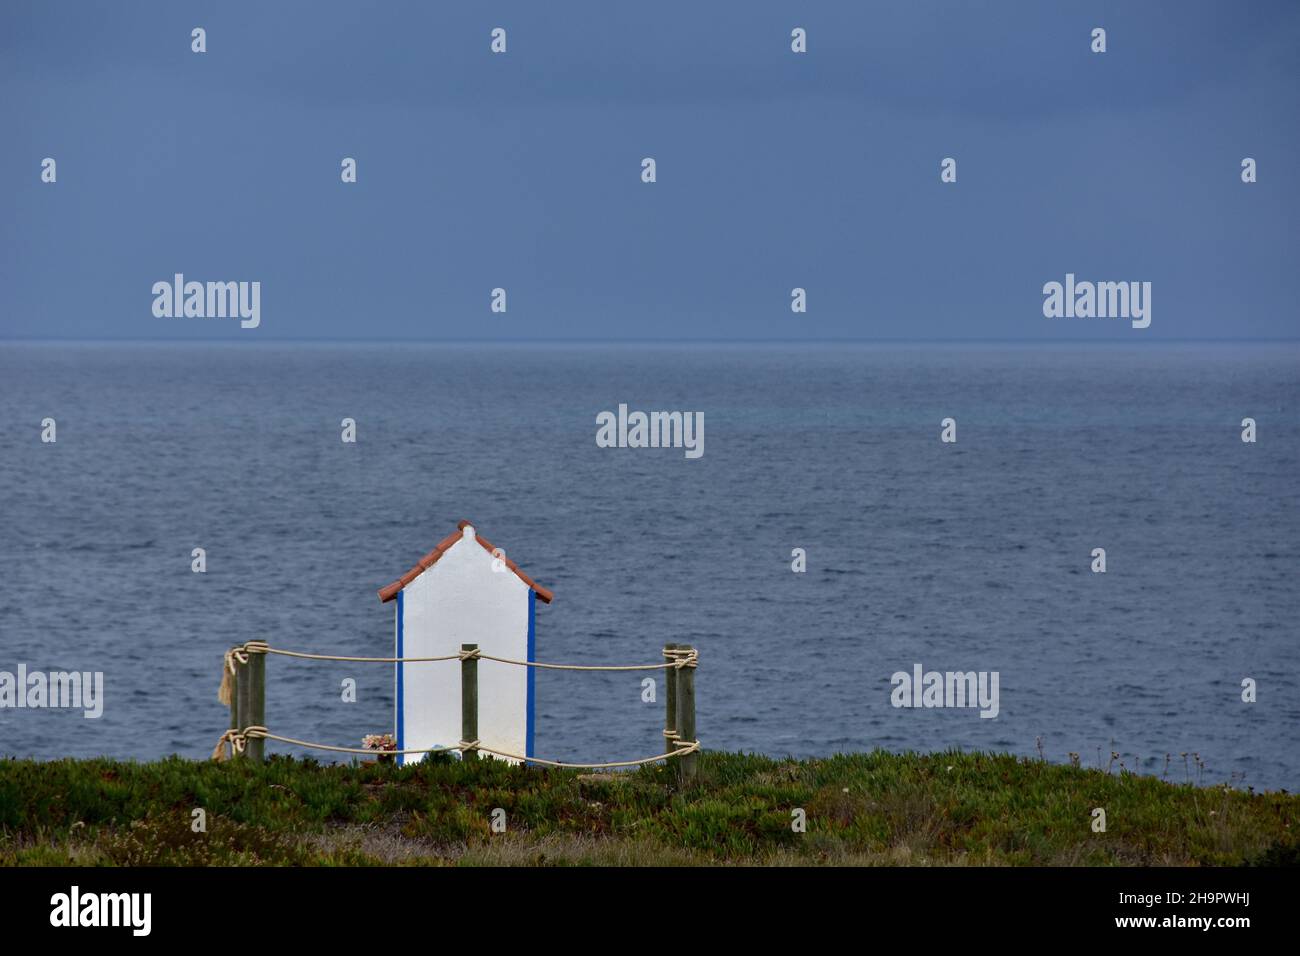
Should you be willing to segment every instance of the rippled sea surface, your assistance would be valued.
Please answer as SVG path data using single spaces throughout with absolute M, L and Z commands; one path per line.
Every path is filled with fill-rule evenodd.
M 656 660 L 665 640 L 698 645 L 698 728 L 705 747 L 800 755 L 866 750 L 996 749 L 1105 766 L 1115 750 L 1128 768 L 1171 778 L 1294 790 L 1300 783 L 1300 350 L 1296 345 L 1074 346 L 473 346 L 4 344 L 0 358 L 0 669 L 104 671 L 104 717 L 57 710 L 0 710 L 0 753 L 31 757 L 207 755 L 229 719 L 216 697 L 223 649 L 250 638 L 329 653 L 379 656 L 392 651 L 393 609 L 375 596 L 466 517 L 557 597 L 537 611 L 540 660 L 630 663 Z M 603 761 L 658 752 L 663 705 L 641 702 L 641 674 L 538 673 L 536 753 L 560 759 Z M 385 666 L 269 660 L 268 724 L 279 733 L 348 745 L 392 727 L 392 671 Z M 702 411 L 706 454 L 690 461 L 678 449 L 598 449 L 594 416 L 623 402 L 634 409 Z M 924 669 L 1000 672 L 1000 713 L 891 707 L 891 674 Z M 957 444 L 939 442 L 942 418 L 957 419 Z M 1258 443 L 1240 441 L 1242 418 L 1257 419 Z M 357 420 L 357 444 L 340 442 L 342 418 Z M 207 573 L 191 573 L 192 548 L 207 549 Z M 791 549 L 806 548 L 807 573 L 791 573 Z M 340 682 L 357 679 L 359 702 L 341 702 Z M 40 422 L 57 420 L 57 443 L 41 444 Z M 1095 547 L 1107 549 L 1106 574 L 1088 570 Z M 1258 702 L 1242 703 L 1242 679 L 1257 681 Z

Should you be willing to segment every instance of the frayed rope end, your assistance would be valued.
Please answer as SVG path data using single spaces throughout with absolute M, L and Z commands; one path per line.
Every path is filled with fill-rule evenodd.
M 227 707 L 231 705 L 233 697 L 233 681 L 230 667 L 223 665 L 222 679 L 219 688 L 217 698 L 221 704 Z
M 226 731 L 218 741 L 212 753 L 211 758 L 213 761 L 220 762 L 227 760 L 227 744 L 229 743 L 233 752 L 234 746 L 231 738 L 234 731 Z

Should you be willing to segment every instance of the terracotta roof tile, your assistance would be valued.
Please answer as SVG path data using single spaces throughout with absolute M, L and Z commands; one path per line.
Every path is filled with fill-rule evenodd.
M 458 525 L 457 531 L 449 535 L 441 541 L 413 567 L 398 579 L 377 591 L 381 602 L 392 600 L 398 593 L 422 573 L 432 567 L 450 547 L 463 538 L 464 528 L 473 524 L 467 520 L 462 520 Z M 505 565 L 536 593 L 539 599 L 549 604 L 553 599 L 553 592 L 539 585 L 508 558 L 504 558 Z M 496 549 L 490 542 L 478 535 L 476 530 L 474 539 L 490 554 Z

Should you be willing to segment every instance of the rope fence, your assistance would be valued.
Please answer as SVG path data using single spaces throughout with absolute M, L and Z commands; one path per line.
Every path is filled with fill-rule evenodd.
M 226 651 L 226 668 L 233 674 L 235 661 L 241 664 L 248 663 L 251 654 L 272 654 L 302 659 L 370 663 L 408 663 L 479 659 L 520 666 L 550 669 L 582 671 L 637 671 L 695 667 L 699 654 L 692 648 L 673 652 L 675 658 L 664 663 L 629 665 L 586 665 L 562 664 L 517 660 L 485 654 L 477 649 L 460 651 L 456 654 L 428 657 L 372 657 L 316 654 L 271 647 L 268 643 L 254 640 Z
M 477 759 L 480 752 L 528 764 L 568 769 L 604 769 L 637 766 L 676 758 L 680 781 L 694 780 L 700 743 L 695 737 L 694 672 L 698 665 L 698 650 L 687 645 L 669 644 L 663 648 L 664 663 L 629 665 L 560 664 L 504 658 L 483 653 L 477 645 L 463 644 L 459 653 L 430 657 L 375 657 L 320 654 L 276 648 L 265 641 L 253 640 L 225 651 L 218 700 L 231 709 L 231 727 L 222 734 L 212 753 L 213 761 L 245 757 L 262 762 L 265 740 L 322 751 L 379 756 L 460 752 L 462 759 Z M 508 665 L 556 670 L 617 672 L 660 670 L 667 671 L 665 726 L 662 733 L 669 749 L 663 754 L 628 760 L 593 763 L 565 762 L 512 753 L 483 745 L 477 734 L 478 700 L 477 663 L 480 659 Z M 455 746 L 379 750 L 318 743 L 272 733 L 265 725 L 265 658 L 270 654 L 300 659 L 362 663 L 426 663 L 460 661 L 462 668 L 462 740 Z

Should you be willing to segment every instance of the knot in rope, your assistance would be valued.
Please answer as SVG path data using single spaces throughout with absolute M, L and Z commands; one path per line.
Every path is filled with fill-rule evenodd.
M 471 741 L 460 740 L 459 748 L 463 754 L 470 751 L 476 751 L 480 749 L 480 740 L 476 739 Z
M 249 663 L 249 654 L 267 654 L 270 647 L 269 642 L 258 640 L 250 640 L 241 645 L 232 648 L 226 652 L 225 658 L 227 666 L 234 672 L 234 661 L 242 665 Z
M 218 701 L 222 704 L 227 706 L 231 705 L 233 694 L 233 680 L 237 674 L 237 665 L 247 665 L 252 654 L 266 654 L 270 652 L 270 646 L 268 642 L 257 640 L 253 640 L 227 650 L 224 655 L 222 679 L 218 692 Z
M 250 725 L 242 730 L 230 729 L 222 734 L 212 752 L 211 759 L 220 762 L 228 759 L 225 746 L 230 745 L 229 757 L 245 753 L 248 739 L 263 739 L 269 736 L 269 731 L 265 726 L 257 725 Z
M 476 660 L 481 658 L 481 651 L 476 648 L 471 650 L 461 649 L 458 653 L 458 657 L 461 661 L 470 660 Z
M 698 664 L 698 650 L 694 648 L 664 648 L 663 653 L 665 658 L 669 660 L 674 668 L 679 669 L 685 667 L 696 668 Z
M 227 759 L 226 749 L 227 743 L 230 748 L 230 758 L 245 751 L 245 736 L 235 729 L 229 729 L 222 734 L 212 752 L 211 759 L 220 762 Z

